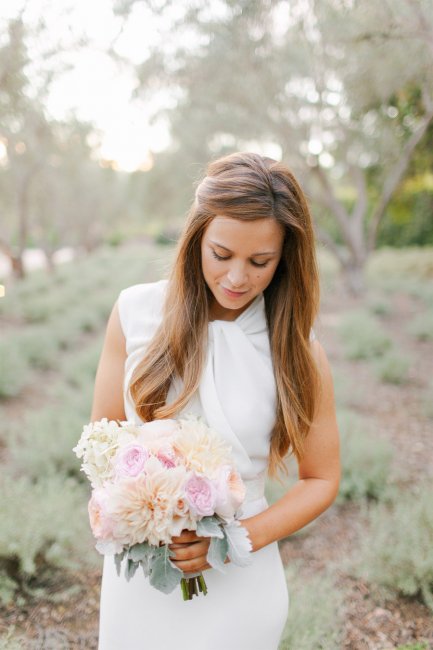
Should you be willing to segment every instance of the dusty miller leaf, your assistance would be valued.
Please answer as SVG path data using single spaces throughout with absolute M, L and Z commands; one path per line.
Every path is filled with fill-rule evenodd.
M 224 534 L 218 521 L 215 517 L 204 517 L 198 521 L 197 526 L 196 535 L 203 537 L 214 537 L 223 538 Z
M 252 550 L 252 545 L 245 527 L 240 524 L 239 521 L 236 520 L 223 527 L 227 538 L 228 546 L 228 557 L 236 565 L 244 567 L 250 565 L 252 562 L 250 551 Z
M 151 571 L 149 579 L 151 585 L 164 593 L 171 593 L 179 583 L 183 575 L 182 571 L 170 562 L 169 555 L 169 550 L 167 544 L 160 547 L 156 547 L 154 556 L 151 562 Z
M 139 566 L 139 562 L 135 562 L 131 559 L 127 558 L 125 570 L 125 576 L 127 581 L 129 581 L 134 575 Z
M 117 575 L 120 576 L 121 566 L 121 564 L 126 552 L 124 549 L 122 552 L 114 555 L 114 559 L 116 568 Z
M 212 567 L 224 573 L 226 572 L 224 560 L 226 559 L 228 548 L 228 544 L 227 540 L 224 535 L 222 539 L 216 537 L 212 537 L 207 555 L 207 560 Z

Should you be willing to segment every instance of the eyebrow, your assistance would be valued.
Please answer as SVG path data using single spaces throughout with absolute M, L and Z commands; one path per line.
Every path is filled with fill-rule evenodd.
M 252 254 L 251 257 L 267 255 L 275 255 L 277 251 L 269 251 L 267 252 L 257 252 Z M 210 240 L 213 244 L 227 251 L 228 252 L 232 253 L 232 251 L 228 248 L 215 241 L 211 240 Z

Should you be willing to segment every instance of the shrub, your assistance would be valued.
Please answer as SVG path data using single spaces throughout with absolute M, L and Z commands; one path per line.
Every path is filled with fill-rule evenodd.
M 23 357 L 18 342 L 11 343 L 7 339 L 0 342 L 0 397 L 13 397 L 18 395 L 29 379 L 29 367 L 27 362 Z
M 408 381 L 408 373 L 409 363 L 406 358 L 391 350 L 384 354 L 381 358 L 378 359 L 375 365 L 376 375 L 379 380 L 386 383 L 397 384 L 401 384 Z
M 15 630 L 12 625 L 5 634 L 0 636 L 0 650 L 23 650 L 25 642 L 24 638 L 20 634 L 19 636 L 15 635 Z
M 392 308 L 389 297 L 382 292 L 373 289 L 369 292 L 367 305 L 369 310 L 373 315 L 380 316 L 389 316 L 392 312 Z
M 85 422 L 74 407 L 74 400 L 70 399 L 68 409 L 47 407 L 28 414 L 20 425 L 14 423 L 9 431 L 9 447 L 10 459 L 16 469 L 36 478 L 47 473 L 58 472 L 64 475 L 74 474 L 79 477 L 79 466 L 72 450 L 78 439 L 82 430 L 82 426 L 88 421 L 88 415 Z
M 0 531 L 0 566 L 10 579 L 24 584 L 46 567 L 73 569 L 96 564 L 96 553 L 92 551 L 92 544 L 86 509 L 87 497 L 86 490 L 74 480 L 56 476 L 47 476 L 37 482 L 33 482 L 27 477 L 16 477 L 3 473 L 0 479 L 0 486 L 2 497 L 0 504 L 0 517 L 2 524 Z
M 387 495 L 391 461 L 393 453 L 389 442 L 379 439 L 370 433 L 365 425 L 352 413 L 348 411 L 338 413 L 341 447 L 342 474 L 337 502 L 366 498 L 377 499 L 383 498 Z
M 433 340 L 433 310 L 430 310 L 416 316 L 412 321 L 409 326 L 409 333 L 413 336 L 420 341 L 429 341 Z
M 433 262 L 432 247 L 418 247 L 415 246 L 402 249 L 388 248 L 381 248 L 373 253 L 369 262 L 367 270 L 369 277 L 384 281 L 403 278 L 410 276 L 415 279 L 424 279 L 433 277 Z
M 343 594 L 337 589 L 329 575 L 316 575 L 306 580 L 300 577 L 299 565 L 292 565 L 286 569 L 289 594 L 289 607 L 287 623 L 278 650 L 315 650 L 319 648 L 323 650 L 335 650 L 339 645 L 342 627 L 342 610 Z
M 379 504 L 369 512 L 369 531 L 360 548 L 359 563 L 355 570 L 361 575 L 371 581 L 384 586 L 403 595 L 420 597 L 433 612 L 433 558 L 431 542 L 433 538 L 433 484 L 427 483 L 419 485 L 412 493 L 401 493 L 393 500 L 392 505 Z
M 371 315 L 363 310 L 349 312 L 345 314 L 339 327 L 339 331 L 342 341 L 346 356 L 350 359 L 367 359 L 376 357 L 385 353 L 391 346 L 391 340 L 385 332 L 379 322 Z
M 51 369 L 56 367 L 58 363 L 59 351 L 59 347 L 52 333 L 50 326 L 32 325 L 21 329 L 15 337 L 14 337 L 19 345 L 23 357 L 33 367 L 39 369 Z

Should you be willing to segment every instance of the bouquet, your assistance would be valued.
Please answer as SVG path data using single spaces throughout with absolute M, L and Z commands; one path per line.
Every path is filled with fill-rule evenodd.
M 251 563 L 250 553 L 252 546 L 246 530 L 235 516 L 245 497 L 245 486 L 234 464 L 230 446 L 198 417 L 188 414 L 184 418 L 157 420 L 139 425 L 128 421 L 109 421 L 105 418 L 84 426 L 79 442 L 73 450 L 82 461 L 81 469 L 87 476 L 92 486 L 92 492 L 88 507 L 91 530 L 97 541 L 96 548 L 102 555 L 114 555 L 118 576 L 125 561 L 125 577 L 128 581 L 140 566 L 152 586 L 165 593 L 170 593 L 180 583 L 184 600 L 189 600 L 200 592 L 206 595 L 207 587 L 202 573 L 185 574 L 169 560 L 175 554 L 168 546 L 174 536 L 179 536 L 184 529 L 195 531 L 198 536 L 211 538 L 207 560 L 212 567 L 224 573 L 226 557 L 238 566 L 246 566 Z

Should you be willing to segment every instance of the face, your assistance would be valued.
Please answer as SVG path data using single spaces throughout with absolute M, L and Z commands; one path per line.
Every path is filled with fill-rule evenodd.
M 201 243 L 202 269 L 205 280 L 214 297 L 210 307 L 210 319 L 233 320 L 247 308 L 258 294 L 262 292 L 270 283 L 281 257 L 284 235 L 284 229 L 273 218 L 266 218 L 250 221 L 245 221 L 217 215 L 211 221 L 204 232 Z

